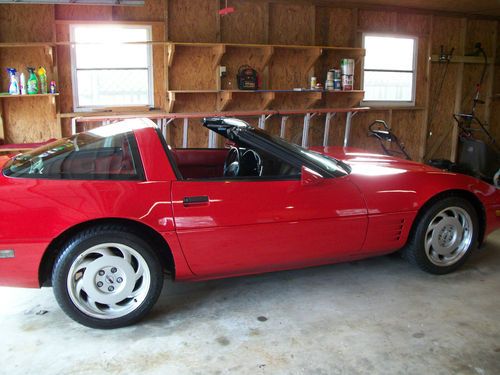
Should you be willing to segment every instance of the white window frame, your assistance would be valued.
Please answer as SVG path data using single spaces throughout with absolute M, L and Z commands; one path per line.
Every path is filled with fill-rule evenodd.
M 366 69 L 369 71 L 392 72 L 397 72 L 412 73 L 412 96 L 410 101 L 376 100 L 362 100 L 361 105 L 373 107 L 398 107 L 415 106 L 416 94 L 418 51 L 418 46 L 419 40 L 417 36 L 400 34 L 380 33 L 364 32 L 366 33 L 362 33 L 362 48 L 365 48 L 365 37 L 369 36 L 384 37 L 397 38 L 412 39 L 414 40 L 413 59 L 413 70 L 397 70 L 389 69 L 385 70 L 375 69 Z M 364 91 L 364 75 L 365 71 L 364 62 L 364 58 L 361 69 L 362 74 L 361 81 L 361 86 Z
M 153 67 L 153 50 L 151 42 L 152 40 L 152 25 L 145 24 L 143 25 L 135 25 L 119 23 L 106 23 L 108 24 L 98 23 L 93 24 L 91 23 L 72 23 L 70 26 L 70 48 L 72 84 L 73 104 L 74 112 L 82 112 L 91 111 L 96 109 L 103 110 L 109 109 L 138 108 L 154 107 L 154 90 Z M 85 26 L 89 27 L 94 26 L 107 26 L 105 25 L 123 27 L 130 29 L 135 28 L 147 29 L 147 51 L 148 89 L 148 104 L 134 105 L 112 106 L 106 105 L 100 106 L 96 105 L 92 106 L 79 106 L 77 70 L 76 65 L 76 53 L 74 31 L 77 26 Z M 106 70 L 113 70 L 111 67 Z

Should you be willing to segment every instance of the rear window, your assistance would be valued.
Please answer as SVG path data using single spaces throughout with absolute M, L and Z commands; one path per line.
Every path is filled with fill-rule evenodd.
M 4 175 L 12 177 L 58 179 L 93 180 L 143 180 L 144 176 L 135 138 L 132 132 L 107 135 L 101 131 L 90 131 L 56 141 L 33 150 L 19 155 L 10 160 L 3 171 Z

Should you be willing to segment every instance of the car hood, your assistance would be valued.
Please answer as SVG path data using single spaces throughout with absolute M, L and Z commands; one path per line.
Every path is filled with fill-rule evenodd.
M 445 173 L 440 170 L 417 162 L 379 154 L 366 152 L 366 151 L 354 148 L 336 147 L 311 147 L 311 150 L 316 151 L 342 161 L 347 164 L 352 168 L 351 175 L 377 176 L 381 176 L 401 174 L 408 172 L 436 172 Z
M 348 177 L 359 189 L 363 195 L 370 213 L 379 213 L 401 211 L 416 211 L 431 198 L 444 191 L 457 190 L 465 190 L 474 194 L 487 205 L 497 195 L 495 187 L 469 176 L 448 172 L 416 162 L 368 152 L 353 148 L 331 147 L 314 147 L 310 149 L 322 153 L 342 161 L 350 167 L 351 171 Z

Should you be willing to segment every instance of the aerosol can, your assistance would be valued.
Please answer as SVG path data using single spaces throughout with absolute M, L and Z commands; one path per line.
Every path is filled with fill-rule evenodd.
M 16 69 L 12 68 L 7 68 L 7 70 L 9 73 L 10 78 L 9 93 L 11 95 L 19 95 L 20 93 L 19 87 L 19 83 L 16 76 Z
M 25 75 L 26 74 L 22 73 L 20 75 L 20 91 L 21 95 L 25 95 L 27 94 L 26 85 L 26 80 Z
M 30 67 L 26 67 L 29 73 L 29 77 L 27 83 L 27 91 L 28 95 L 33 95 L 38 93 L 38 81 L 36 76 L 34 72 L 35 68 Z

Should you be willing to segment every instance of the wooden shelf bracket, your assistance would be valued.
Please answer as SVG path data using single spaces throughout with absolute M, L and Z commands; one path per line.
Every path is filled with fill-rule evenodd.
M 168 67 L 170 68 L 172 65 L 175 52 L 175 44 L 172 44 L 172 43 L 168 45 L 167 50 L 167 59 Z
M 168 105 L 167 112 L 169 113 L 173 112 L 174 107 L 175 103 L 175 93 L 173 92 L 168 92 Z
M 258 67 L 259 70 L 262 71 L 266 68 L 270 61 L 274 53 L 274 47 L 272 46 L 265 46 L 264 48 L 263 46 L 262 59 L 262 60 L 259 66 Z
M 305 71 L 307 71 L 311 70 L 314 65 L 321 56 L 323 52 L 323 48 L 311 48 L 309 52 L 309 55 L 305 65 Z
M 221 44 L 220 45 L 216 45 L 212 47 L 212 68 L 215 69 L 219 66 L 226 49 L 225 45 Z
M 224 111 L 232 100 L 233 98 L 232 92 L 226 91 L 222 91 L 217 94 L 217 110 L 220 111 Z
M 309 92 L 308 95 L 306 106 L 307 109 L 311 108 L 317 105 L 323 98 L 323 92 L 319 91 L 317 92 L 311 91 L 313 92 Z
M 275 92 L 266 92 L 262 94 L 261 109 L 269 109 L 270 105 L 271 106 L 274 101 L 276 96 Z

